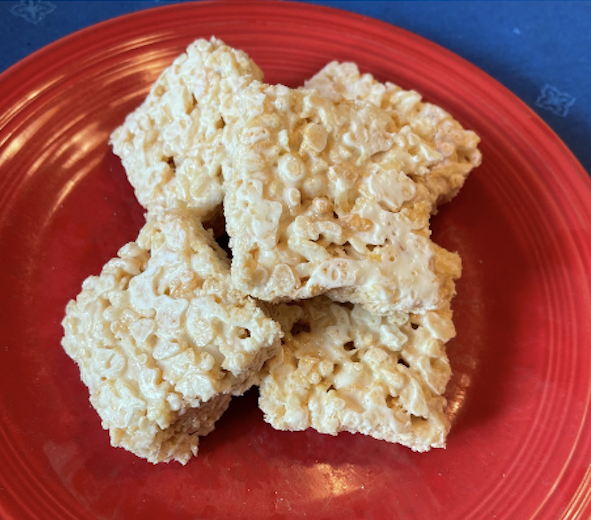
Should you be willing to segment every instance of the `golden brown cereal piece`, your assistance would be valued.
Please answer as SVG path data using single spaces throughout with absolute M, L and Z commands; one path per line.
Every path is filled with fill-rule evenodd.
M 114 131 L 111 138 L 114 153 L 120 157 L 140 204 L 151 212 L 186 206 L 206 221 L 221 206 L 223 197 L 221 169 L 227 159 L 222 134 L 226 123 L 219 112 L 221 108 L 232 103 L 234 94 L 255 79 L 262 80 L 262 73 L 244 52 L 230 48 L 220 40 L 213 38 L 209 40 L 197 40 L 163 72 L 140 107 L 128 115 L 123 125 Z
M 279 321 L 289 314 L 286 308 L 298 306 L 300 317 L 285 334 L 281 353 L 265 364 L 260 390 L 259 405 L 267 421 L 276 429 L 295 431 L 312 428 L 320 432 L 335 435 L 342 431 L 365 434 L 375 438 L 402 444 L 422 453 L 434 447 L 444 447 L 449 425 L 445 412 L 446 402 L 443 393 L 451 374 L 444 344 L 455 335 L 449 304 L 439 311 L 418 315 L 397 312 L 385 318 L 371 314 L 359 306 L 349 307 L 335 303 L 324 296 L 292 304 L 284 304 L 271 313 Z
M 66 333 L 62 343 L 69 356 L 78 363 L 83 381 L 89 389 L 91 402 L 101 417 L 104 428 L 109 430 L 112 445 L 122 447 L 154 463 L 176 460 L 184 464 L 197 453 L 199 437 L 213 430 L 215 422 L 228 406 L 231 396 L 241 394 L 258 381 L 259 373 L 264 362 L 279 350 L 280 327 L 263 313 L 252 299 L 239 293 L 230 286 L 229 262 L 210 234 L 188 212 L 172 211 L 151 217 L 140 233 L 137 241 L 123 246 L 117 257 L 106 264 L 100 275 L 88 278 L 76 300 L 69 302 L 63 324 Z
M 224 204 L 227 229 L 233 254 L 232 279 L 239 289 L 259 299 L 272 302 L 308 298 L 327 292 L 333 299 L 360 303 L 373 312 L 386 313 L 398 310 L 418 312 L 437 308 L 454 294 L 454 279 L 460 276 L 460 257 L 441 249 L 430 240 L 429 219 L 431 208 L 426 187 L 413 181 L 410 175 L 423 175 L 443 157 L 407 126 L 400 128 L 390 114 L 370 104 L 344 100 L 334 103 L 314 91 L 296 90 L 254 82 L 237 95 L 229 117 L 235 117 L 235 123 L 227 129 L 227 148 L 232 157 L 224 174 L 226 194 Z
M 471 170 L 481 163 L 481 155 L 477 147 L 479 139 L 475 133 L 465 129 L 445 111 L 435 105 L 423 102 L 420 95 L 414 91 L 407 91 L 389 82 L 383 84 L 374 79 L 370 73 L 361 74 L 356 64 L 348 62 L 343 63 L 331 62 L 305 83 L 305 87 L 316 89 L 324 96 L 334 101 L 346 99 L 370 102 L 391 114 L 400 127 L 408 125 L 413 131 L 441 154 L 442 159 L 431 166 L 426 173 L 411 173 L 412 179 L 425 185 L 428 189 L 434 212 L 439 204 L 449 201 L 459 192 Z

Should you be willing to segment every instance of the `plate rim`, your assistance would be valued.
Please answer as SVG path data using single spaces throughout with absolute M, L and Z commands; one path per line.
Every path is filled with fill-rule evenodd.
M 561 149 L 562 157 L 569 159 L 573 166 L 572 170 L 582 175 L 583 182 L 591 191 L 591 179 L 577 158 L 556 133 L 539 115 L 517 96 L 494 78 L 470 62 L 440 45 L 412 32 L 378 20 L 340 9 L 312 4 L 301 4 L 297 2 L 281 2 L 282 4 L 303 7 L 318 11 L 339 12 L 345 18 L 361 19 L 366 23 L 381 25 L 388 30 L 408 35 L 412 38 L 417 38 L 425 45 L 433 49 L 438 53 L 447 54 L 457 62 L 461 62 L 461 67 L 479 75 L 492 85 L 500 92 L 500 97 L 507 98 L 519 105 L 522 112 L 527 112 L 539 128 L 554 145 Z M 7 69 L 0 74 L 0 84 L 16 74 L 20 74 L 30 66 L 34 66 L 37 61 L 45 59 L 62 46 L 70 45 L 80 38 L 84 38 L 108 28 L 123 23 L 129 19 L 142 18 L 155 11 L 183 11 L 189 7 L 220 5 L 219 0 L 193 3 L 179 3 L 152 7 L 106 20 L 82 29 L 61 38 L 43 47 Z M 233 0 L 222 2 L 227 5 L 276 5 L 279 3 L 272 0 L 260 0 L 249 2 Z M 3 101 L 0 101 L 0 110 L 3 106 Z

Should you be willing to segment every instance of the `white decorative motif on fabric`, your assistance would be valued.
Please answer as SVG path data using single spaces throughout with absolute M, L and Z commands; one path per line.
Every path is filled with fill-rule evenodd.
M 540 108 L 550 111 L 556 115 L 561 117 L 565 117 L 568 115 L 570 108 L 574 105 L 576 98 L 567 93 L 562 92 L 547 83 L 542 89 L 535 103 Z
M 10 8 L 10 12 L 15 16 L 21 17 L 27 21 L 36 25 L 57 8 L 55 3 L 43 0 L 21 0 Z

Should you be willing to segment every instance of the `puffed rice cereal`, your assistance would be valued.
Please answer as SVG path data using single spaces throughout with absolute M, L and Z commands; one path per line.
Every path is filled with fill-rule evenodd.
M 253 385 L 260 385 L 259 405 L 267 422 L 279 430 L 314 430 L 333 435 L 346 431 L 398 443 L 420 452 L 444 446 L 449 427 L 443 394 L 451 373 L 444 345 L 455 335 L 450 304 L 462 268 L 459 256 L 433 243 L 428 221 L 439 205 L 452 199 L 481 160 L 476 133 L 466 130 L 444 110 L 389 82 L 382 84 L 352 63 L 331 62 L 299 89 L 264 84 L 262 71 L 246 54 L 215 38 L 194 41 L 161 75 L 142 104 L 110 135 L 114 153 L 119 156 L 147 220 L 136 241 L 123 246 L 98 275 L 87 278 L 78 297 L 67 305 L 62 345 L 76 364 L 113 446 L 120 446 L 154 463 L 176 460 L 184 464 L 198 452 L 199 437 L 209 434 L 232 400 Z M 228 234 L 232 261 L 213 239 Z
M 461 275 L 460 258 L 430 241 L 429 219 L 431 206 L 426 188 L 412 180 L 411 175 L 423 175 L 443 157 L 407 125 L 400 127 L 391 115 L 369 103 L 358 103 L 346 100 L 332 102 L 312 90 L 294 90 L 281 86 L 271 86 L 255 81 L 235 96 L 232 112 L 238 114 L 232 127 L 228 127 L 227 148 L 232 157 L 224 171 L 226 196 L 224 202 L 227 229 L 233 254 L 232 279 L 240 290 L 262 300 L 273 302 L 308 298 L 325 293 L 336 300 L 363 304 L 371 312 L 386 313 L 399 310 L 416 312 L 437 309 L 455 293 L 454 280 Z
M 441 108 L 430 103 L 423 102 L 420 94 L 414 91 L 407 91 L 390 82 L 380 83 L 369 73 L 361 74 L 357 65 L 349 62 L 339 63 L 335 61 L 328 64 L 305 84 L 306 88 L 316 89 L 325 97 L 334 101 L 345 99 L 369 102 L 391 114 L 400 127 L 408 126 L 418 135 L 441 154 L 441 160 L 430 166 L 427 171 L 409 173 L 413 180 L 427 186 L 434 213 L 439 204 L 449 201 L 459 192 L 471 170 L 481 164 L 481 154 L 477 148 L 480 138 L 472 131 L 466 130 L 449 114 Z
M 62 343 L 67 353 L 79 366 L 82 379 L 89 389 L 91 403 L 100 415 L 104 429 L 109 429 L 112 445 L 121 446 L 153 463 L 175 460 L 185 464 L 193 454 L 197 454 L 199 439 L 213 430 L 214 424 L 227 407 L 232 395 L 239 395 L 258 382 L 259 372 L 264 362 L 279 351 L 280 327 L 264 314 L 252 299 L 237 292 L 230 284 L 229 261 L 210 235 L 192 215 L 177 210 L 151 217 L 141 231 L 137 240 L 122 247 L 117 257 L 106 264 L 100 275 L 88 278 L 76 300 L 69 302 L 63 322 L 65 336 Z
M 358 305 L 350 307 L 335 303 L 324 297 L 274 307 L 272 314 L 286 329 L 281 354 L 266 363 L 261 382 L 259 404 L 266 420 L 276 429 L 294 431 L 312 428 L 322 433 L 335 435 L 342 431 L 363 434 L 410 447 L 414 451 L 424 452 L 434 447 L 444 447 L 450 424 L 445 414 L 446 399 L 442 396 L 451 373 L 444 346 L 455 334 L 449 307 L 419 315 L 399 312 L 386 317 L 373 315 Z
M 262 80 L 262 73 L 256 64 L 243 52 L 229 47 L 220 40 L 213 38 L 209 41 L 201 39 L 196 41 L 163 72 L 140 107 L 126 117 L 126 121 L 111 134 L 111 143 L 115 154 L 120 157 L 139 203 L 151 212 L 186 206 L 192 210 L 205 221 L 215 217 L 220 210 L 223 198 L 222 181 L 222 168 L 227 158 L 222 136 L 226 122 L 220 112 L 222 107 L 232 104 L 236 93 L 254 79 Z

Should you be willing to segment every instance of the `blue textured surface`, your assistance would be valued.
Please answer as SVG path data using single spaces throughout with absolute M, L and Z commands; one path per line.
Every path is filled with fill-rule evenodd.
M 590 173 L 591 166 L 591 2 L 471 2 L 441 1 L 437 2 L 311 1 L 311 3 L 343 9 L 381 20 L 406 29 L 431 40 L 465 58 L 502 83 L 535 110 L 565 142 Z M 65 35 L 93 24 L 119 15 L 173 2 L 153 1 L 68 1 L 22 0 L 18 1 L 0 1 L 0 72 L 32 52 Z

